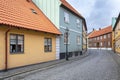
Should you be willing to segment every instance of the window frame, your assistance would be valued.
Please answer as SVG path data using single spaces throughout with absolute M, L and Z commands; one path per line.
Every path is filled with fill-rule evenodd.
M 11 33 L 10 36 L 9 43 L 10 47 L 9 45 L 9 50 L 10 54 L 23 54 L 24 52 L 24 35 L 22 34 L 17 34 Z M 12 38 L 11 40 L 11 35 L 15 35 L 16 37 L 16 45 L 15 43 L 16 47 L 16 51 L 15 52 L 11 52 L 11 42 Z M 17 51 L 18 47 L 17 48 L 18 44 L 19 39 L 18 41 L 18 36 L 22 36 L 23 38 L 22 42 L 23 40 L 23 51 L 19 51 L 21 52 Z
M 67 38 L 66 40 L 66 34 L 65 32 L 63 38 L 64 36 L 64 45 L 66 45 L 67 44 L 66 42 Z M 68 43 L 69 45 L 70 43 L 70 37 L 68 33 Z
M 104 35 L 104 39 L 106 39 L 106 35 Z
M 68 12 L 64 11 L 64 22 L 66 23 L 70 23 L 70 17 Z
M 52 52 L 52 38 L 49 38 L 45 37 L 44 40 L 44 52 L 48 53 L 46 52 Z M 47 44 L 46 46 L 45 43 L 45 39 L 47 39 Z M 45 47 L 46 47 L 47 45 L 48 48 L 48 49 L 47 51 Z M 49 39 L 50 41 L 50 46 L 49 43 Z M 51 50 L 49 50 L 50 48 L 51 46 Z
M 111 46 L 111 42 L 109 40 L 108 42 L 108 46 Z
M 108 38 L 110 38 L 110 34 L 108 34 Z
M 80 28 L 80 22 L 81 24 L 80 19 L 77 18 L 76 21 L 77 27 Z
M 78 35 L 76 41 L 78 46 L 79 45 L 81 44 L 81 37 L 79 36 Z
M 101 41 L 102 40 L 102 36 L 100 36 Z

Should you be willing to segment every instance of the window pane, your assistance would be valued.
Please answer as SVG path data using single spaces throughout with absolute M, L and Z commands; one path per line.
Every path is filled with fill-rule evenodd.
M 12 53 L 16 52 L 16 45 L 12 44 L 10 46 L 10 52 L 14 52 Z
M 51 45 L 51 39 L 48 39 L 48 45 Z
M 64 21 L 68 23 L 69 23 L 69 14 L 66 12 L 64 12 Z
M 16 52 L 16 49 L 17 37 L 16 35 L 10 35 L 10 52 L 14 52 L 12 53 Z
M 18 40 L 18 44 L 23 44 L 23 41 L 22 40 Z
M 80 36 L 77 36 L 77 44 L 80 44 Z
M 17 38 L 16 35 L 10 35 L 10 39 L 16 39 Z
M 16 46 L 16 40 L 10 40 L 10 44 L 15 44 Z
M 47 39 L 44 39 L 44 45 L 47 45 Z
M 18 36 L 18 40 L 23 40 L 23 36 Z

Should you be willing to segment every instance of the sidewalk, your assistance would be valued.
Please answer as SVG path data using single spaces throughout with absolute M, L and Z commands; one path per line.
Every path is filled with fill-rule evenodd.
M 111 56 L 112 54 L 113 58 L 119 66 L 120 68 L 120 54 L 118 53 L 114 53 L 112 50 L 111 52 Z
M 56 60 L 42 63 L 37 64 L 24 67 L 22 67 L 14 69 L 9 70 L 5 72 L 4 71 L 0 72 L 0 80 L 4 80 L 3 79 L 18 75 L 25 73 L 27 73 L 34 72 L 39 70 L 40 71 L 55 67 L 56 66 L 58 66 L 58 64 L 67 64 L 71 62 L 75 61 L 79 59 L 81 59 L 87 56 L 88 54 L 88 52 L 87 52 L 82 55 L 80 55 L 76 57 L 69 58 L 69 61 L 67 61 L 64 59 L 60 60 Z

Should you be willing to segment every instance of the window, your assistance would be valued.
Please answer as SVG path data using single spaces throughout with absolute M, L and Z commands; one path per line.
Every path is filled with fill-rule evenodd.
M 64 33 L 64 43 L 65 45 L 68 41 L 68 44 L 70 44 L 69 39 L 69 33 L 67 37 L 66 33 Z M 67 38 L 68 36 L 68 40 Z
M 104 39 L 106 39 L 106 35 L 104 35 Z
M 110 38 L 110 34 L 108 34 L 108 38 Z
M 96 47 L 96 43 L 94 43 L 94 47 Z
M 90 42 L 90 39 L 87 40 Z
M 110 46 L 110 41 L 108 41 L 108 46 Z
M 11 34 L 10 37 L 10 53 L 20 53 L 24 51 L 24 36 L 23 35 Z
M 77 27 L 80 27 L 80 20 L 78 18 L 76 21 L 77 25 Z
M 102 40 L 102 36 L 100 36 L 101 41 Z
M 45 38 L 44 41 L 44 51 L 47 52 L 52 52 L 52 39 L 50 38 Z
M 77 36 L 77 44 L 80 44 L 80 36 Z
M 33 9 L 29 9 L 33 12 L 31 13 L 37 14 L 37 12 Z
M 97 40 L 99 40 L 99 37 L 97 37 Z
M 69 14 L 66 12 L 64 12 L 64 21 L 67 23 L 69 23 Z
M 92 38 L 95 40 L 96 40 L 96 38 Z
M 105 41 L 104 43 L 104 47 L 108 46 L 107 45 Z
M 102 47 L 102 42 L 100 44 Z

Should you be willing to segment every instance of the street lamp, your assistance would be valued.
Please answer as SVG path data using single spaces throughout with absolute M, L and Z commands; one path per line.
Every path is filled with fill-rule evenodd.
M 65 53 L 66 56 L 65 57 L 67 61 L 69 60 L 68 57 L 68 38 L 69 34 L 69 30 L 66 26 L 65 33 L 65 38 L 66 42 L 65 40 L 66 44 L 66 55 Z

